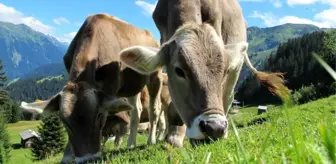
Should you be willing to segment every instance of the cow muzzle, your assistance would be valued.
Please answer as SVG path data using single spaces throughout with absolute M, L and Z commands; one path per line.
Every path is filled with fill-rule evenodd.
M 81 164 L 95 162 L 99 161 L 101 158 L 101 152 L 99 152 L 95 154 L 88 154 L 84 156 L 80 157 L 76 157 L 75 160 L 75 164 Z
M 216 140 L 220 138 L 223 138 L 228 127 L 228 122 L 226 117 L 222 115 L 218 114 L 208 114 L 210 115 L 205 114 L 201 114 L 194 119 L 190 127 L 188 127 L 186 134 L 188 138 L 195 140 Z

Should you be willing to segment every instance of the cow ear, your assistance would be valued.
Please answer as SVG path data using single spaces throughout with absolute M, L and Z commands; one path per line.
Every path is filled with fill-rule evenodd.
M 61 97 L 60 93 L 51 98 L 51 99 L 43 101 L 33 102 L 34 103 L 29 103 L 22 101 L 20 107 L 21 110 L 26 111 L 30 113 L 40 114 L 47 115 L 48 115 L 55 112 L 59 111 L 60 108 L 59 105 Z
M 120 53 L 120 58 L 121 62 L 125 64 L 125 65 L 138 72 L 145 75 L 148 75 L 156 71 L 164 65 L 165 58 L 165 54 L 163 50 L 163 48 L 158 48 L 142 46 L 132 46 L 122 50 Z
M 108 96 L 108 95 L 101 91 L 98 91 L 98 96 L 100 103 L 100 107 L 105 109 L 111 114 L 117 113 L 123 111 L 129 111 L 133 109 L 132 105 L 128 102 L 126 98 L 117 98 L 112 96 Z
M 229 44 L 225 45 L 225 50 L 229 58 L 230 62 L 230 68 L 234 68 L 238 67 L 243 63 L 244 59 L 244 55 L 247 54 L 248 48 L 248 43 L 244 41 L 236 43 L 233 44 Z

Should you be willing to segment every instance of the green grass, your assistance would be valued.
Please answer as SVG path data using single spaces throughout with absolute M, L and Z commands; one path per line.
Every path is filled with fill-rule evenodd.
M 124 137 L 123 148 L 118 150 L 114 148 L 113 143 L 107 143 L 105 150 L 108 156 L 106 163 L 132 163 L 147 164 L 160 162 L 161 163 L 169 163 L 168 158 L 174 163 L 335 163 L 336 157 L 335 151 L 336 141 L 335 134 L 336 119 L 335 115 L 336 105 L 336 95 L 333 96 L 290 108 L 284 109 L 280 106 L 268 106 L 269 112 L 257 115 L 257 107 L 250 107 L 242 109 L 240 113 L 230 116 L 232 123 L 236 126 L 230 126 L 229 137 L 227 140 L 223 140 L 207 145 L 202 145 L 196 148 L 192 148 L 186 139 L 184 148 L 175 149 L 163 143 L 151 146 L 145 146 L 147 137 L 144 135 L 138 135 L 138 147 L 132 150 L 125 149 L 128 137 Z M 31 163 L 31 161 L 23 156 L 18 156 L 19 151 L 13 152 L 18 159 L 12 158 L 12 163 Z M 59 154 L 44 161 L 37 162 L 41 164 L 48 163 L 58 163 L 63 155 Z M 11 135 L 13 129 L 18 130 L 20 126 L 10 126 Z M 11 137 L 19 137 L 12 134 Z M 13 139 L 13 141 L 18 141 L 18 139 Z M 234 128 L 234 127 L 236 127 L 236 134 Z
M 41 79 L 35 82 L 38 84 L 40 84 L 47 80 L 50 81 L 54 79 L 58 80 L 59 81 L 63 79 L 63 76 L 61 75 L 57 75 L 59 76 L 51 76 Z
M 12 80 L 8 83 L 7 84 L 6 86 L 8 86 L 18 81 L 20 78 L 16 78 Z
M 30 129 L 38 131 L 37 130 L 37 126 L 39 125 L 39 121 L 20 121 L 20 122 L 13 124 L 8 124 L 8 129 L 11 143 L 14 144 L 19 144 L 21 141 L 19 134 L 22 131 L 26 129 Z M 11 159 L 9 163 L 10 164 L 29 164 L 33 163 L 30 158 L 30 150 L 28 149 L 21 148 L 19 149 L 12 149 L 11 154 Z

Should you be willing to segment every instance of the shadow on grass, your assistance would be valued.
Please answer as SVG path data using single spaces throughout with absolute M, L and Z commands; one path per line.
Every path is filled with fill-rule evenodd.
M 270 118 L 268 117 L 260 117 L 262 118 L 258 118 L 254 119 L 247 123 L 247 125 L 241 124 L 236 124 L 236 127 L 239 128 L 250 127 L 248 126 L 259 125 L 264 123 Z
M 11 145 L 12 149 L 19 149 L 23 148 L 21 144 L 20 143 L 16 143 Z

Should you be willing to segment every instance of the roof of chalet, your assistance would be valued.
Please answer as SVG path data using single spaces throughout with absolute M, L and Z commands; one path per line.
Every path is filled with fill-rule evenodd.
M 38 137 L 40 137 L 38 133 L 33 130 L 29 129 L 27 129 L 19 133 L 20 137 L 24 140 L 34 137 L 40 138 Z
M 232 103 L 240 104 L 240 102 L 234 99 Z

